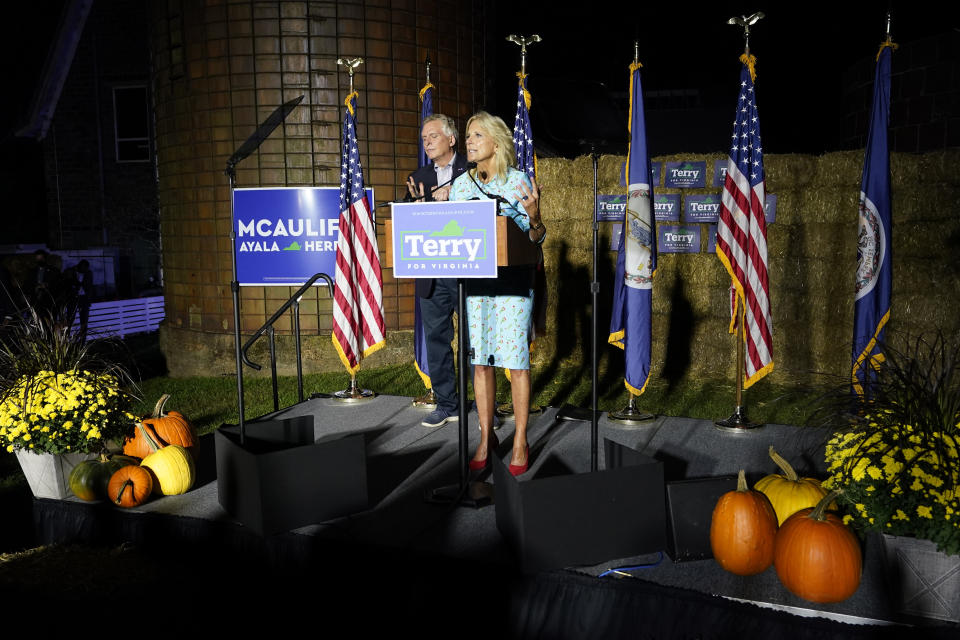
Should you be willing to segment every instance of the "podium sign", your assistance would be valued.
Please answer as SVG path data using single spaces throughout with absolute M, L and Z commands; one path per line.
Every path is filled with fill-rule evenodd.
M 237 276 L 241 286 L 300 286 L 318 272 L 334 275 L 340 211 L 338 187 L 293 187 L 234 189 L 233 226 L 236 237 Z M 370 205 L 374 202 L 372 189 L 366 189 L 367 200 Z
M 492 200 L 412 203 L 393 203 L 392 208 L 392 264 L 395 278 L 486 278 L 497 277 L 497 256 L 496 203 Z

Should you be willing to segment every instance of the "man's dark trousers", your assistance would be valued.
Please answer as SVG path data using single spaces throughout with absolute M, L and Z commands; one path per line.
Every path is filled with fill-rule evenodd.
M 432 387 L 437 399 L 437 406 L 450 414 L 458 414 L 457 387 L 451 343 L 453 338 L 452 316 L 458 305 L 457 279 L 452 278 L 422 279 L 415 280 L 415 292 L 420 304 L 420 313 L 427 353 L 427 361 Z M 431 189 L 437 185 L 436 172 L 431 162 L 410 175 L 417 184 L 424 183 L 425 201 L 433 201 Z M 466 158 L 462 153 L 455 156 L 452 175 L 454 179 L 466 171 Z M 406 200 L 411 199 L 408 193 Z

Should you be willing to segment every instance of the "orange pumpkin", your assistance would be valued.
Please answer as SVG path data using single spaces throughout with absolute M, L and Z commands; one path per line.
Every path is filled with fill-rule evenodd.
M 785 521 L 777 534 L 774 563 L 777 574 L 784 586 L 795 595 L 810 601 L 820 603 L 830 603 L 844 601 L 855 593 L 860 583 L 862 570 L 862 557 L 859 541 L 837 514 L 826 513 L 826 508 L 839 492 L 835 491 L 820 500 L 816 507 L 800 510 Z
M 163 412 L 164 405 L 171 396 L 164 393 L 156 404 L 152 417 L 143 420 L 142 424 L 152 439 L 163 447 L 170 445 L 179 445 L 192 453 L 192 449 L 197 443 L 197 437 L 195 429 L 186 417 L 177 411 Z M 134 456 L 142 459 L 151 454 L 153 450 L 138 428 L 132 436 L 127 437 L 123 449 L 124 454 Z
M 149 471 L 141 466 L 129 465 L 120 468 L 111 476 L 107 489 L 107 496 L 115 504 L 125 508 L 135 507 L 141 505 L 150 497 L 153 487 L 153 480 Z
M 711 548 L 715 559 L 725 570 L 738 575 L 753 575 L 764 571 L 772 564 L 774 555 L 774 541 L 778 527 L 776 513 L 765 495 L 748 488 L 742 468 L 738 475 L 738 488 L 721 496 L 713 512 L 710 533 Z

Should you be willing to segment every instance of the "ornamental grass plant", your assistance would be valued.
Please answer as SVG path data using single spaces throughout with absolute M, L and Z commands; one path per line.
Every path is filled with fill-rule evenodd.
M 42 309 L 28 303 L 22 314 L 0 326 L 0 444 L 6 451 L 25 450 L 40 453 L 93 453 L 103 451 L 109 441 L 121 439 L 130 429 L 135 417 L 128 412 L 132 398 L 125 389 L 130 379 L 124 367 L 101 355 L 103 340 L 88 341 L 72 328 L 66 310 L 56 308 Z
M 847 390 L 834 393 L 822 408 L 833 420 L 837 430 L 826 446 L 826 461 L 830 476 L 823 484 L 824 488 L 842 490 L 847 509 L 846 522 L 862 530 L 931 540 L 943 553 L 960 556 L 960 343 L 939 334 L 929 342 L 922 337 L 906 341 L 906 348 L 899 350 L 887 344 L 883 349 L 885 359 L 875 369 L 862 399 Z

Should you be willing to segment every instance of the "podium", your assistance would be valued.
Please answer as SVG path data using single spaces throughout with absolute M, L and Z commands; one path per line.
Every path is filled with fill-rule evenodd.
M 458 278 L 458 346 L 459 444 L 459 484 L 441 487 L 428 491 L 426 501 L 447 504 L 464 504 L 475 507 L 483 506 L 492 500 L 492 487 L 485 483 L 469 483 L 468 442 L 467 368 L 463 365 L 469 361 L 465 329 L 466 307 L 464 280 L 470 278 L 496 278 L 498 267 L 530 265 L 540 261 L 540 247 L 510 219 L 497 215 L 495 200 L 411 203 L 393 203 L 391 219 L 385 223 L 386 247 L 386 261 L 394 268 L 394 278 Z

